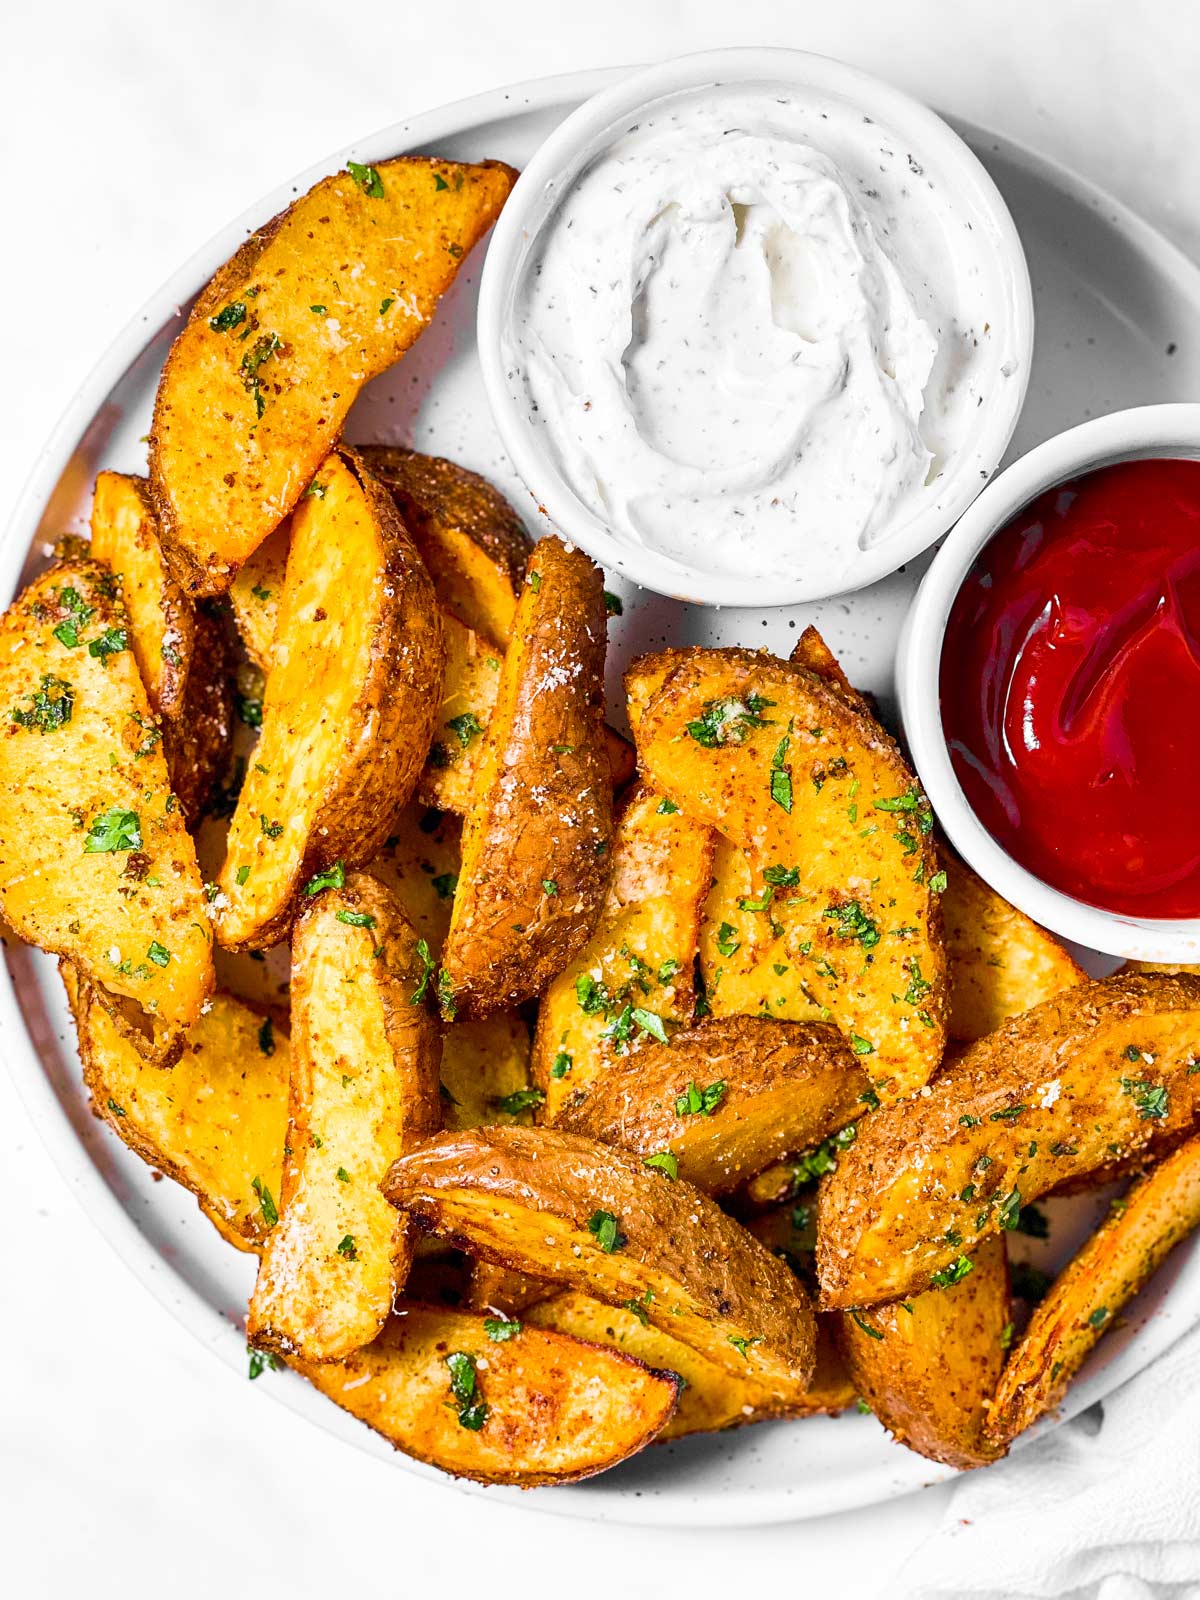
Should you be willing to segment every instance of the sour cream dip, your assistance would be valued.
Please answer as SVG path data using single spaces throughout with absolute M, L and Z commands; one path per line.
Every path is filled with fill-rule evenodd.
M 935 499 L 998 377 L 990 330 L 1003 308 L 990 303 L 989 241 L 919 151 L 837 95 L 756 84 L 690 91 L 657 102 L 594 156 L 549 216 L 526 256 L 503 338 L 505 363 L 560 474 L 584 506 L 626 544 L 656 550 L 691 571 L 853 588 L 866 552 L 893 539 Z

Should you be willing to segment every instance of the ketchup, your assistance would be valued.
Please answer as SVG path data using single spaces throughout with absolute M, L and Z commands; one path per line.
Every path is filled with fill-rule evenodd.
M 995 535 L 977 559 L 952 607 L 943 648 L 940 677 L 942 718 L 953 765 L 966 798 L 985 827 L 1013 858 L 1046 883 L 1082 901 L 1111 911 L 1148 918 L 1200 918 L 1200 462 L 1161 459 L 1105 467 L 1045 492 Z

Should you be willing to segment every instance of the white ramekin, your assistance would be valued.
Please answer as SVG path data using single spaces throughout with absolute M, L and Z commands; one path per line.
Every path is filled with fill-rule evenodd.
M 897 686 L 902 724 L 910 755 L 941 825 L 957 850 L 984 880 L 1009 901 L 1051 931 L 1093 949 L 1128 958 L 1173 963 L 1200 963 L 1200 919 L 1143 919 L 1106 911 L 1054 890 L 1015 861 L 985 829 L 970 806 L 953 771 L 941 717 L 939 678 L 943 643 L 951 607 L 974 560 L 996 532 L 1032 500 L 1051 487 L 1093 469 L 1124 460 L 1158 457 L 1200 459 L 1200 404 L 1178 403 L 1139 407 L 1094 419 L 1051 438 L 1005 469 L 978 496 L 939 550 L 915 597 L 902 630 L 897 655 Z
M 589 99 L 556 128 L 525 168 L 495 226 L 482 274 L 478 314 L 478 346 L 486 392 L 503 444 L 547 525 L 587 551 L 601 564 L 656 592 L 703 604 L 765 607 L 816 600 L 877 581 L 929 546 L 961 515 L 999 463 L 1015 427 L 1027 387 L 1033 340 L 1033 307 L 1027 264 L 1012 218 L 989 175 L 961 138 L 935 113 L 892 86 L 834 59 L 787 49 L 736 48 L 680 57 L 644 69 Z M 545 447 L 544 433 L 531 423 L 522 384 L 505 354 L 504 335 L 530 247 L 561 198 L 589 161 L 618 136 L 651 103 L 673 94 L 724 85 L 757 83 L 818 91 L 843 98 L 900 136 L 952 186 L 956 205 L 990 247 L 986 255 L 995 272 L 994 371 L 1004 373 L 980 410 L 976 432 L 950 462 L 937 497 L 893 534 L 862 553 L 852 583 L 695 573 L 669 557 L 618 537 L 578 498 Z

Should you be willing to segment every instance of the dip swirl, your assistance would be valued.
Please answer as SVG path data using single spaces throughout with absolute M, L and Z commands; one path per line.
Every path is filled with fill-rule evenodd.
M 856 554 L 893 533 L 920 507 L 981 398 L 976 382 L 982 318 L 965 315 L 950 200 L 899 141 L 843 100 L 805 96 L 803 103 L 766 87 L 691 94 L 663 102 L 598 156 L 569 190 L 535 242 L 516 293 L 506 349 L 561 473 L 583 503 L 625 540 L 662 551 L 687 568 L 752 576 L 823 573 L 852 583 Z

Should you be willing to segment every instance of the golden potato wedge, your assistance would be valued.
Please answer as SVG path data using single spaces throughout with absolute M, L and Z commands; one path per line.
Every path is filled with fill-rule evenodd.
M 941 902 L 944 926 L 950 990 L 949 1038 L 971 1044 L 999 1027 L 1002 1023 L 1066 989 L 1089 981 L 1088 976 L 1052 936 L 988 887 L 965 863 L 944 853 L 949 878 Z
M 827 1025 L 778 1023 L 765 1018 L 707 1018 L 674 1034 L 668 1045 L 650 1044 L 637 1054 L 610 1064 L 583 1102 L 562 1112 L 560 1127 L 647 1158 L 667 1151 L 679 1176 L 709 1195 L 725 1195 L 788 1153 L 806 1148 L 853 1119 L 870 1091 L 870 1078 L 834 1028 Z
M 227 589 L 234 573 L 295 506 L 340 434 L 346 414 L 364 384 L 398 360 L 423 329 L 466 255 L 498 215 L 516 174 L 501 163 L 470 165 L 406 156 L 326 177 L 248 240 L 200 295 L 166 362 L 156 398 L 150 444 L 150 480 L 169 556 L 191 594 L 216 594 Z
M 626 669 L 622 679 L 626 694 L 628 720 L 636 742 L 642 718 L 647 708 L 674 671 L 704 653 L 701 647 L 684 647 L 664 650 L 635 658 Z
M 240 1250 L 255 1250 L 263 1244 L 279 1193 L 287 1115 L 289 1036 L 283 1021 L 218 992 L 189 1031 L 180 1058 L 168 1070 L 146 1062 L 98 1002 L 93 988 L 68 961 L 60 967 L 76 1023 L 83 1072 L 96 1112 L 140 1158 L 191 1191 L 220 1233 Z
M 192 657 L 187 676 L 182 711 L 178 718 L 162 723 L 163 744 L 171 783 L 189 827 L 197 826 L 218 782 L 228 768 L 233 744 L 234 722 L 234 658 L 223 622 L 201 606 L 195 613 Z
M 847 701 L 859 709 L 873 715 L 866 697 L 854 688 L 837 659 L 815 627 L 809 625 L 802 632 L 789 657 L 790 662 L 806 669 L 821 678 Z
M 464 826 L 461 875 L 443 956 L 441 994 L 445 1014 L 481 1015 L 511 1007 L 540 993 L 586 943 L 599 916 L 611 862 L 612 832 L 611 778 L 603 733 L 605 611 L 600 570 L 581 552 L 552 537 L 542 541 L 531 556 L 475 787 L 475 800 Z
M 782 1400 L 804 1389 L 812 1369 L 814 1322 L 806 1293 L 786 1268 L 703 1195 L 648 1168 L 637 1157 L 557 1130 L 511 1126 L 444 1134 L 393 1164 L 383 1187 L 388 1199 L 425 1228 L 497 1264 L 555 1280 L 619 1307 L 638 1301 L 652 1323 L 725 1368 L 760 1379 Z
M 640 1304 L 635 1309 L 617 1308 L 570 1289 L 539 1300 L 519 1313 L 521 1324 L 553 1329 L 593 1344 L 607 1345 L 654 1368 L 676 1373 L 685 1381 L 677 1409 L 658 1437 L 662 1441 L 773 1419 L 840 1411 L 855 1399 L 830 1331 L 818 1318 L 814 1375 L 806 1391 L 781 1403 L 770 1387 L 709 1360 L 649 1322 Z
M 1200 1224 L 1200 1137 L 1194 1136 L 1142 1178 L 1113 1207 L 1100 1229 L 1059 1273 L 998 1378 L 987 1422 L 987 1435 L 1000 1449 L 1061 1401 L 1067 1387 L 1098 1340 L 1176 1246 Z
M 1186 1135 L 1200 1106 L 1200 977 L 1121 976 L 1072 988 L 1005 1024 L 944 1069 L 926 1094 L 871 1115 L 821 1191 L 818 1251 L 823 1306 L 843 1309 L 909 1297 L 932 1284 L 951 1281 L 986 1236 L 1016 1224 L 1019 1209 L 1046 1193 L 1128 1158 L 1147 1154 Z
M 937 899 L 945 882 L 930 837 L 934 819 L 927 802 L 891 740 L 873 720 L 809 670 L 742 649 L 693 653 L 670 673 L 642 716 L 636 735 L 642 769 L 655 786 L 752 856 L 760 915 L 780 929 L 792 976 L 829 1012 L 867 1066 L 882 1097 L 894 1099 L 920 1088 L 940 1063 L 945 1041 L 946 969 Z
M 429 741 L 444 668 L 441 622 L 429 579 L 388 497 L 343 449 L 328 457 L 292 521 L 292 539 L 273 661 L 262 706 L 262 731 L 230 827 L 225 861 L 219 877 L 217 936 L 230 949 L 266 949 L 286 934 L 305 881 L 338 859 L 351 867 L 363 865 L 379 850 L 414 788 Z
M 659 1433 L 674 1410 L 680 1381 L 672 1374 L 654 1372 L 627 1356 L 542 1328 L 523 1325 L 515 1336 L 489 1337 L 489 1319 L 444 1308 L 405 1304 L 373 1343 L 336 1364 L 290 1363 L 329 1398 L 374 1429 L 402 1452 L 451 1474 L 485 1483 L 533 1486 L 577 1481 L 607 1469 L 637 1452 Z
M 287 1147 L 278 1225 L 268 1234 L 247 1321 L 248 1338 L 257 1346 L 314 1361 L 334 1361 L 371 1342 L 380 1331 L 411 1263 L 412 1234 L 378 1189 L 390 1163 L 440 1127 L 438 1024 L 422 1001 L 433 965 L 418 952 L 416 933 L 391 893 L 366 874 L 356 873 L 315 899 L 297 921 L 293 942 L 292 1014 L 293 1027 Z
M 182 1032 L 195 1022 L 214 982 L 208 916 L 195 850 L 170 787 L 157 726 L 129 644 L 130 626 L 113 575 L 93 560 L 77 557 L 57 562 L 33 581 L 0 618 L 0 706 L 7 723 L 0 744 L 0 910 L 20 938 L 73 961 L 146 1054 L 165 1061 L 178 1051 Z
M 511 639 L 516 607 L 533 543 L 521 519 L 506 499 L 487 479 L 451 461 L 392 446 L 364 446 L 361 452 L 369 468 L 392 492 L 406 526 L 430 572 L 442 606 L 490 646 L 503 652 Z
M 533 1077 L 545 1096 L 544 1118 L 551 1123 L 581 1098 L 615 1062 L 638 1053 L 670 1024 L 690 1021 L 695 1004 L 694 969 L 700 912 L 709 883 L 714 834 L 644 785 L 638 785 L 621 806 L 615 827 L 611 874 L 596 930 L 575 959 L 552 981 L 541 1002 L 532 1061 Z
M 500 1013 L 481 1019 L 456 1021 L 444 1027 L 441 1060 L 441 1078 L 444 1126 L 449 1130 L 457 1131 L 476 1126 L 527 1120 L 529 1113 L 540 1101 L 540 1095 L 530 1089 L 529 1069 L 530 1035 L 528 1026 L 519 1015 Z
M 250 660 L 266 674 L 270 670 L 279 612 L 284 587 L 291 536 L 290 520 L 281 523 L 246 560 L 234 577 L 229 590 L 229 600 L 237 630 Z
M 95 558 L 121 577 L 121 590 L 130 628 L 130 645 L 153 710 L 167 718 L 179 718 L 183 712 L 188 670 L 192 658 L 193 610 L 191 603 L 170 573 L 163 554 L 147 481 L 136 476 L 106 471 L 97 476 L 91 518 L 91 549 Z
M 816 1001 L 806 983 L 806 967 L 796 965 L 788 955 L 786 931 L 762 910 L 762 875 L 756 872 L 749 857 L 730 841 L 717 834 L 713 860 L 712 885 L 704 906 L 699 939 L 699 969 L 705 1001 L 713 1017 L 753 1016 L 800 1022 L 829 1020 L 829 1009 Z
M 842 1344 L 852 1382 L 880 1421 L 898 1441 L 928 1458 L 962 1469 L 985 1465 L 1003 1453 L 984 1433 L 989 1403 L 1004 1362 L 1005 1343 L 1012 1330 L 1004 1239 L 991 1235 L 971 1257 L 971 1272 L 946 1288 L 931 1288 L 907 1300 L 840 1315 Z
M 420 937 L 425 938 L 432 960 L 439 960 L 450 917 L 461 862 L 460 853 L 461 826 L 456 816 L 412 802 L 403 809 L 391 832 L 370 864 L 368 871 L 395 894 Z

